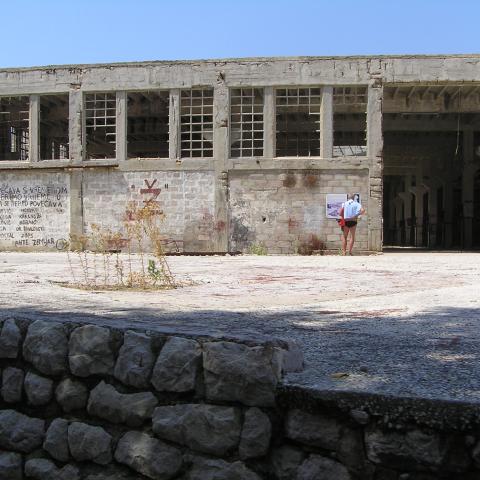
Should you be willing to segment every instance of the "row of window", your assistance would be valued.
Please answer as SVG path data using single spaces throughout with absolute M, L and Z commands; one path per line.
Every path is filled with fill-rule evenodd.
M 320 156 L 320 137 L 322 95 L 321 88 L 310 87 L 280 88 L 275 90 L 275 157 L 301 157 Z M 128 158 L 169 158 L 169 115 L 170 91 L 165 91 L 127 92 L 127 129 L 126 138 Z M 231 158 L 250 157 L 260 157 L 264 155 L 265 123 L 264 119 L 265 97 L 263 88 L 233 88 L 230 92 L 230 154 Z M 209 158 L 213 156 L 213 120 L 214 92 L 212 88 L 196 88 L 181 91 L 179 135 L 180 154 L 182 158 L 196 157 Z M 333 100 L 334 142 L 333 156 L 366 155 L 366 119 L 367 87 L 334 87 Z M 84 95 L 85 159 L 116 158 L 117 117 L 116 93 L 93 93 Z M 38 140 L 40 160 L 69 159 L 69 94 L 40 95 Z M 28 160 L 30 140 L 30 98 L 26 96 L 0 98 L 0 160 Z

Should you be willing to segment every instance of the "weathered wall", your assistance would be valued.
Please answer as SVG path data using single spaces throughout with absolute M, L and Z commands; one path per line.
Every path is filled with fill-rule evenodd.
M 128 214 L 129 202 L 134 202 L 140 206 L 148 205 L 164 214 L 162 225 L 163 234 L 170 240 L 175 240 L 175 244 L 168 243 L 166 248 L 174 248 L 176 244 L 180 250 L 208 252 L 214 251 L 215 226 L 214 221 L 214 172 L 155 171 L 137 172 L 120 172 L 112 170 L 94 170 L 85 172 L 83 179 L 83 214 L 84 230 L 89 232 L 93 223 L 117 231 L 123 229 L 123 221 Z
M 326 194 L 352 192 L 361 194 L 362 203 L 368 212 L 368 177 L 365 171 L 298 171 L 292 170 L 287 173 L 279 171 L 267 172 L 235 172 L 230 175 L 230 242 L 232 250 L 248 251 L 251 245 L 264 245 L 269 253 L 282 254 L 296 252 L 314 235 L 329 249 L 339 248 L 341 233 L 336 220 L 326 218 Z M 360 221 L 357 229 L 356 244 L 358 249 L 367 250 L 368 245 L 367 223 Z
M 55 173 L 45 172 L 24 172 L 20 175 L 12 172 L 2 174 L 0 181 L 0 249 L 38 249 L 55 248 L 57 240 L 68 238 L 70 226 L 70 180 L 69 175 L 62 172 Z
M 0 322 L 0 478 L 12 480 L 125 480 L 129 479 L 186 480 L 393 480 L 476 479 L 480 477 L 479 407 L 430 401 L 405 400 L 366 395 L 347 395 L 310 391 L 281 386 L 282 369 L 301 368 L 301 357 L 289 344 L 274 341 L 256 345 L 204 338 L 196 339 L 129 330 L 125 331 L 88 324 L 61 323 L 8 318 Z
M 252 202 L 238 198 L 238 180 L 242 171 L 275 177 L 278 171 L 315 171 L 313 175 L 356 175 L 351 170 L 367 170 L 369 176 L 362 174 L 363 202 L 368 205 L 368 216 L 363 220 L 368 232 L 366 244 L 361 231 L 359 248 L 379 251 L 382 247 L 383 143 L 382 133 L 383 85 L 397 85 L 423 82 L 428 84 L 480 82 L 479 55 L 451 56 L 331 57 L 265 58 L 172 62 L 143 62 L 127 64 L 63 66 L 0 70 L 0 95 L 31 95 L 30 120 L 33 129 L 38 123 L 39 94 L 64 93 L 69 95 L 69 160 L 39 161 L 38 137 L 30 135 L 30 156 L 28 162 L 1 161 L 1 172 L 15 171 L 15 179 L 27 178 L 31 170 L 50 171 L 57 169 L 68 171 L 71 178 L 70 230 L 64 233 L 81 234 L 84 225 L 98 221 L 98 213 L 105 205 L 101 197 L 108 198 L 109 193 L 100 194 L 99 206 L 92 205 L 91 191 L 105 192 L 109 187 L 96 180 L 115 175 L 121 186 L 131 172 L 135 180 L 135 189 L 148 177 L 141 172 L 155 172 L 169 178 L 170 172 L 177 172 L 184 181 L 183 188 L 187 192 L 199 172 L 210 172 L 211 178 L 202 188 L 214 189 L 207 194 L 202 191 L 200 200 L 175 206 L 173 197 L 167 218 L 168 234 L 185 243 L 185 249 L 191 251 L 230 251 L 245 248 L 243 236 L 236 238 L 237 221 L 239 217 L 238 202 Z M 275 158 L 275 87 L 319 84 L 322 88 L 321 153 L 319 158 Z M 143 160 L 126 158 L 126 91 L 161 89 L 170 90 L 169 158 Z M 332 92 L 334 86 L 368 85 L 367 128 L 367 158 L 333 158 Z M 265 92 L 264 125 L 264 154 L 262 158 L 229 158 L 229 89 L 241 86 L 263 87 Z M 214 89 L 213 158 L 182 158 L 179 149 L 180 89 L 208 85 Z M 116 92 L 117 112 L 116 158 L 85 161 L 85 154 L 82 98 L 86 92 Z M 272 247 L 271 252 L 294 253 L 291 235 L 284 237 L 282 229 L 278 246 Z M 113 214 L 124 208 L 124 200 L 132 196 L 132 191 L 122 196 L 115 186 L 111 200 L 120 204 L 105 209 Z M 265 238 L 266 223 L 250 218 L 247 223 L 255 238 Z M 315 202 L 311 197 L 304 212 L 294 211 L 304 224 L 309 228 Z M 235 191 L 232 197 L 236 204 L 229 203 L 229 178 L 233 178 Z M 331 246 L 338 245 L 333 238 L 334 230 L 329 227 L 325 232 Z M 46 248 L 52 248 L 48 240 L 57 236 L 36 239 Z M 11 238 L 3 238 L 2 248 L 11 247 Z M 63 225 L 69 220 L 53 215 L 52 219 Z M 82 178 L 92 180 L 95 186 L 90 187 Z M 289 208 L 289 200 L 278 200 Z M 111 216 L 104 221 L 109 224 L 114 220 Z M 284 222 L 278 218 L 271 225 Z M 272 229 L 268 235 L 270 241 L 274 234 Z M 39 248 L 27 244 L 22 248 Z M 89 191 L 83 196 L 82 187 Z

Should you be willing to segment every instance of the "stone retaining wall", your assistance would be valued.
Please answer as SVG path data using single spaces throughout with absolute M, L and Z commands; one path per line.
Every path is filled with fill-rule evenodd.
M 299 353 L 287 343 L 269 341 L 258 345 L 204 338 L 196 339 L 164 335 L 153 332 L 127 331 L 88 324 L 72 324 L 9 318 L 0 323 L 0 356 L 1 378 L 0 413 L 0 479 L 74 480 L 171 479 L 194 480 L 324 480 L 362 479 L 381 480 L 428 480 L 437 478 L 480 479 L 480 408 L 456 409 L 456 422 L 449 418 L 450 406 L 439 416 L 439 405 L 434 402 L 410 408 L 392 399 L 346 399 L 282 386 L 282 371 L 301 368 Z

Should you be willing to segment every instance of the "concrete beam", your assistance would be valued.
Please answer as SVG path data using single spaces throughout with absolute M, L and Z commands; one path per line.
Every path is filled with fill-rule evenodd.
M 40 99 L 38 95 L 30 95 L 29 114 L 29 147 L 28 162 L 38 162 L 40 158 L 39 138 L 40 134 Z
M 329 86 L 325 86 L 322 90 L 321 118 L 320 133 L 321 139 L 320 137 L 321 152 L 320 156 L 323 158 L 331 158 L 333 155 L 333 137 L 334 133 L 333 128 L 333 87 Z
M 368 212 L 368 246 L 369 250 L 381 251 L 382 247 L 383 224 L 382 219 L 383 171 L 383 143 L 382 120 L 382 111 L 383 89 L 381 85 L 373 84 L 368 87 L 367 122 L 367 146 L 369 162 L 369 187 Z
M 213 110 L 214 122 L 213 128 L 215 183 L 215 210 L 214 219 L 215 223 L 214 228 L 215 232 L 214 251 L 221 252 L 228 252 L 228 234 L 229 230 L 228 213 L 228 174 L 226 166 L 226 161 L 229 155 L 229 137 L 228 133 L 229 117 L 229 90 L 225 83 L 223 74 L 219 73 L 217 83 L 214 90 L 214 106 Z

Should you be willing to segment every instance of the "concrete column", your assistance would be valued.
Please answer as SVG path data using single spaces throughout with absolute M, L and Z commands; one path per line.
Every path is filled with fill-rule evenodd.
M 120 162 L 126 161 L 127 157 L 127 93 L 124 91 L 117 91 L 116 94 L 116 159 Z
M 473 244 L 473 218 L 474 214 L 473 210 L 474 198 L 474 179 L 475 173 L 478 167 L 474 164 L 474 133 L 471 129 L 463 131 L 463 152 L 464 160 L 462 176 L 462 196 L 464 227 L 464 248 L 471 249 Z
M 273 87 L 266 87 L 265 90 L 264 119 L 264 158 L 271 159 L 275 157 L 276 145 L 276 129 L 275 106 L 275 92 Z
M 402 199 L 404 207 L 404 214 L 405 236 L 405 243 L 409 246 L 410 238 L 410 230 L 411 228 L 409 220 L 410 220 L 411 204 L 412 199 L 410 190 L 406 192 L 402 192 L 397 195 Z
M 417 186 L 411 188 L 410 191 L 415 197 L 415 225 L 416 229 L 415 242 L 415 246 L 423 246 L 423 239 L 427 232 L 423 232 L 423 222 L 424 194 L 428 191 L 424 186 L 417 183 Z
M 181 95 L 180 89 L 173 89 L 170 91 L 169 106 L 169 159 L 180 159 L 180 93 Z
M 450 182 L 446 181 L 444 185 L 444 195 L 445 229 L 445 238 L 444 243 L 446 248 L 451 248 L 453 243 L 453 189 Z
M 40 99 L 38 95 L 30 95 L 29 120 L 29 147 L 28 162 L 35 162 L 39 161 L 40 157 L 39 141 L 40 131 Z
M 368 249 L 376 251 L 381 251 L 382 247 L 382 204 L 383 182 L 383 143 L 382 120 L 382 111 L 383 89 L 382 85 L 377 83 L 369 85 L 368 90 L 367 121 L 367 146 L 369 162 L 369 190 L 368 209 L 367 213 L 368 217 Z
M 69 158 L 74 163 L 81 163 L 83 159 L 83 151 L 82 138 L 84 138 L 83 117 L 83 94 L 76 86 L 70 90 L 69 97 Z
M 396 230 L 395 241 L 397 245 L 401 245 L 402 241 L 401 232 L 402 210 L 403 204 L 403 200 L 401 197 L 397 196 L 394 200 L 395 210 L 395 226 Z
M 333 87 L 329 86 L 325 86 L 322 90 L 321 119 L 320 132 L 321 158 L 333 158 Z
M 219 73 L 216 85 L 214 91 L 214 106 L 213 110 L 214 116 L 214 132 L 213 136 L 214 148 L 215 190 L 215 235 L 214 250 L 218 252 L 228 252 L 228 233 L 229 229 L 228 220 L 228 180 L 227 161 L 229 154 L 228 134 L 229 114 L 229 92 L 221 73 Z

